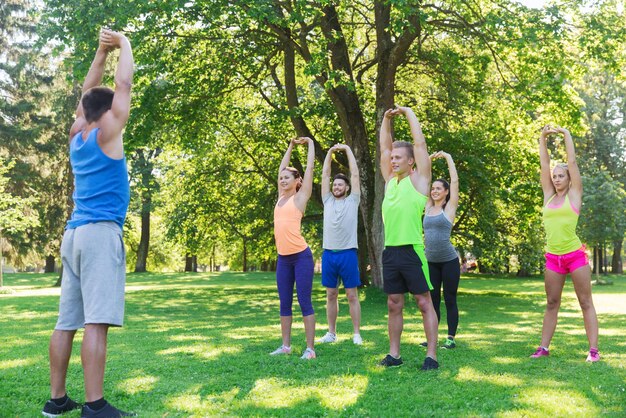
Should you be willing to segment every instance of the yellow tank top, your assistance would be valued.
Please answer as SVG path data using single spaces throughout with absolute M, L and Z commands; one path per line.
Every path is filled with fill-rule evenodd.
M 301 234 L 301 221 L 303 214 L 296 206 L 294 202 L 294 196 L 291 196 L 282 207 L 276 204 L 274 211 L 274 233 L 278 255 L 289 255 L 298 253 L 305 250 L 308 246 Z
M 556 194 L 552 196 L 543 209 L 543 222 L 547 240 L 546 251 L 556 255 L 563 255 L 578 250 L 583 245 L 576 234 L 576 227 L 579 215 L 574 210 L 571 206 L 568 195 L 566 195 L 563 204 L 558 208 L 549 207 Z

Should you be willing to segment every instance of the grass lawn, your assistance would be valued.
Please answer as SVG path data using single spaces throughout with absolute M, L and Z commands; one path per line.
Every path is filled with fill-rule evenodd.
M 461 313 L 456 350 L 439 350 L 440 370 L 429 372 L 418 371 L 426 351 L 418 344 L 424 340 L 421 320 L 414 302 L 405 307 L 405 327 L 402 339 L 403 367 L 385 370 L 375 365 L 389 350 L 386 329 L 386 296 L 378 289 L 371 288 L 361 291 L 364 346 L 353 346 L 346 297 L 340 297 L 339 343 L 316 346 L 317 360 L 301 361 L 299 355 L 305 347 L 302 320 L 294 315 L 293 355 L 272 357 L 267 354 L 280 345 L 278 298 L 272 273 L 210 273 L 204 274 L 129 274 L 127 284 L 125 328 L 110 330 L 105 390 L 107 399 L 122 409 L 137 411 L 142 417 L 233 416 L 357 416 L 380 417 L 421 416 L 585 416 L 626 416 L 626 276 L 613 277 L 614 286 L 594 287 L 594 299 L 599 316 L 601 363 L 585 363 L 587 344 L 580 310 L 570 281 L 566 283 L 560 317 L 549 358 L 528 359 L 539 343 L 544 305 L 543 281 L 477 276 L 463 276 L 458 300 Z M 0 417 L 37 417 L 48 396 L 48 341 L 57 317 L 59 289 L 49 287 L 56 280 L 52 275 L 6 274 L 4 284 L 16 292 L 0 296 Z M 78 332 L 68 374 L 68 394 L 77 400 L 83 401 L 83 383 Z M 326 332 L 325 293 L 317 276 L 313 294 L 318 322 L 317 338 Z M 443 319 L 439 337 L 445 337 L 446 327 Z M 67 416 L 80 417 L 79 411 Z

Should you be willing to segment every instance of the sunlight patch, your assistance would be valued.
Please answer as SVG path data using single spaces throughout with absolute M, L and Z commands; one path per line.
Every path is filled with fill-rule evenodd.
M 522 360 L 520 358 L 506 357 L 495 357 L 491 359 L 491 362 L 498 364 L 514 364 L 521 363 Z
M 197 392 L 201 392 L 201 385 L 191 387 L 188 393 L 177 396 L 167 403 L 168 406 L 179 411 L 184 411 L 191 414 L 198 414 L 201 416 L 212 415 L 210 416 L 227 414 L 227 408 L 220 405 L 231 405 L 241 390 L 236 387 L 224 392 L 216 394 L 212 394 L 203 399 Z
M 175 347 L 157 352 L 157 354 L 164 355 L 183 354 L 181 353 L 187 354 L 196 355 L 202 358 L 211 359 L 219 356 L 223 354 L 235 354 L 241 352 L 241 348 L 232 346 L 216 346 L 206 343 L 199 344 Z
M 148 376 L 140 376 L 133 378 L 127 379 L 122 382 L 118 384 L 118 388 L 127 393 L 133 395 L 142 392 L 150 392 L 155 386 L 159 379 L 154 376 L 146 375 Z
M 368 378 L 360 375 L 348 375 L 344 376 L 335 376 L 315 382 L 297 386 L 290 382 L 274 378 L 257 380 L 254 386 L 246 398 L 256 406 L 273 409 L 291 407 L 310 398 L 317 398 L 323 407 L 330 408 L 337 410 L 356 404 L 360 395 L 364 393 L 368 385 Z
M 36 363 L 36 362 L 40 359 L 31 357 L 32 358 L 21 359 L 17 359 L 0 361 L 0 370 L 5 369 L 16 368 L 20 367 L 29 366 Z
M 543 385 L 539 388 L 532 387 L 521 391 L 520 395 L 517 402 L 527 405 L 529 408 L 539 415 L 552 416 L 599 416 L 601 411 L 596 407 L 592 401 L 581 394 L 581 393 L 570 390 L 559 390 Z
M 495 385 L 504 386 L 510 386 L 512 387 L 522 385 L 524 381 L 510 374 L 505 373 L 501 374 L 485 374 L 469 367 L 462 367 L 459 371 L 456 380 L 462 381 L 483 382 L 488 382 Z

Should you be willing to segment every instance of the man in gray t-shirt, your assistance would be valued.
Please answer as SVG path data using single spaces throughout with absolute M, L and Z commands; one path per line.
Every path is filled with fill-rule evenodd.
M 323 245 L 324 251 L 322 257 L 322 285 L 326 287 L 327 293 L 327 317 L 329 328 L 328 332 L 317 342 L 324 343 L 331 343 L 337 341 L 336 330 L 336 324 L 338 313 L 338 288 L 340 278 L 343 283 L 349 303 L 354 332 L 353 342 L 358 345 L 362 345 L 362 339 L 360 335 L 360 323 L 361 311 L 357 288 L 361 284 L 359 274 L 357 250 L 357 237 L 358 211 L 360 200 L 360 185 L 359 174 L 355 158 L 350 148 L 343 144 L 337 144 L 330 148 L 325 159 L 322 174 L 322 198 L 324 205 Z M 331 191 L 330 180 L 332 153 L 343 149 L 348 157 L 351 178 L 339 173 L 333 178 Z

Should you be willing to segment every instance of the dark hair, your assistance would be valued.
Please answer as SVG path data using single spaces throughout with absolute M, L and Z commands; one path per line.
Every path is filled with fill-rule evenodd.
M 414 155 L 413 148 L 413 144 L 409 142 L 405 141 L 394 141 L 392 144 L 392 148 L 396 149 L 397 148 L 403 148 L 405 149 L 407 154 L 406 154 L 408 158 L 413 159 L 415 160 Z
M 300 189 L 302 184 L 301 175 L 297 169 L 293 167 L 286 167 L 282 170 L 285 171 L 287 171 L 291 173 L 296 180 L 300 179 L 296 186 L 296 191 L 300 191 L 298 190 Z
M 107 87 L 95 87 L 90 89 L 85 93 L 83 95 L 81 99 L 83 109 L 85 117 L 88 123 L 95 122 L 99 120 L 105 112 L 111 109 L 114 94 L 113 90 Z
M 342 180 L 346 183 L 348 187 L 351 187 L 350 181 L 348 177 L 342 173 L 337 173 L 333 178 L 333 182 L 338 179 Z
M 433 184 L 436 182 L 441 182 L 443 185 L 445 190 L 449 192 L 448 193 L 446 196 L 445 203 L 444 201 L 443 207 L 444 209 L 450 198 L 450 187 L 449 182 L 442 178 L 439 178 L 435 180 L 434 179 Z

